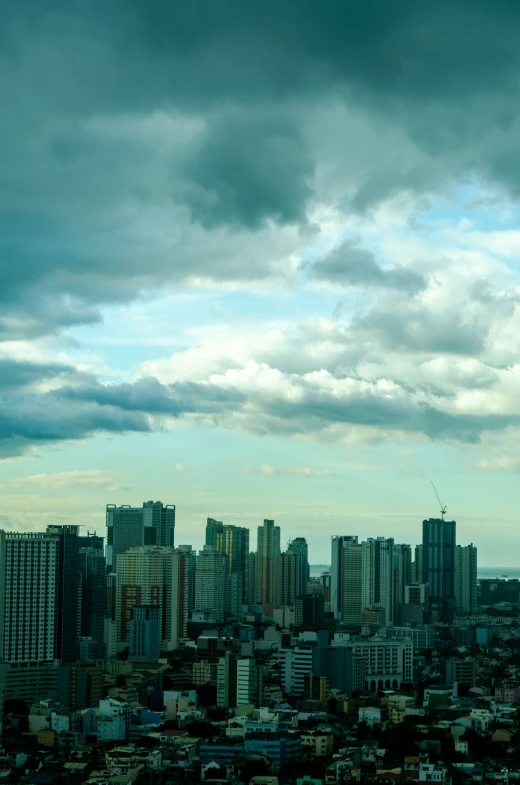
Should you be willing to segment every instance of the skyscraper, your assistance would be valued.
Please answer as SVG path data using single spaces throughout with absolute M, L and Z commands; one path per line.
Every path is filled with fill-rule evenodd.
M 200 551 L 197 557 L 195 583 L 195 611 L 210 612 L 214 622 L 221 622 L 224 618 L 226 566 L 226 556 L 214 546 L 205 545 L 202 551 Z
M 155 545 L 169 547 L 174 547 L 175 511 L 175 505 L 165 505 L 161 502 L 147 501 L 140 508 L 127 505 L 118 506 L 109 503 L 106 508 L 107 540 L 107 566 L 109 570 L 115 569 L 117 556 L 130 548 L 146 545 Z
M 456 522 L 430 518 L 423 521 L 422 574 L 422 582 L 428 584 L 429 608 L 432 619 L 441 619 L 449 621 L 453 617 L 455 602 L 455 557 L 456 535 Z
M 298 589 L 297 594 L 306 594 L 308 589 L 309 574 L 308 545 L 306 539 L 302 537 L 297 537 L 290 541 L 287 551 L 288 550 L 297 553 L 299 557 L 299 566 Z
M 457 613 L 470 614 L 477 612 L 477 548 L 471 544 L 466 546 L 457 545 L 455 556 L 455 602 Z
M 161 621 L 161 643 L 163 648 L 170 649 L 176 648 L 180 639 L 186 635 L 186 603 L 184 555 L 166 546 L 138 546 L 118 555 L 116 569 L 116 608 L 117 650 L 123 650 L 130 641 L 130 623 L 133 606 L 151 605 L 160 607 Z
M 296 597 L 300 594 L 300 575 L 301 571 L 300 564 L 300 555 L 292 550 L 288 550 L 280 555 L 279 560 L 279 579 L 278 584 L 279 588 L 278 603 L 281 605 L 293 605 Z
M 0 655 L 3 663 L 45 663 L 57 659 L 59 578 L 59 538 L 50 533 L 17 533 L 0 531 Z
M 411 546 L 408 544 L 394 544 L 394 609 L 393 616 L 394 622 L 397 622 L 399 610 L 399 605 L 404 604 L 405 600 L 405 586 L 412 584 L 412 573 Z
M 415 546 L 415 557 L 413 565 L 413 574 L 412 576 L 415 583 L 422 584 L 423 582 L 422 576 L 423 570 L 423 548 L 422 544 L 420 544 Z
M 274 520 L 264 519 L 263 525 L 258 527 L 257 536 L 256 581 L 256 602 L 260 604 L 277 604 L 279 593 L 278 589 L 279 573 L 280 541 L 280 527 L 275 525 Z
M 81 627 L 80 632 L 81 636 L 89 637 L 94 640 L 96 652 L 95 657 L 101 659 L 105 657 L 104 634 L 106 603 L 106 565 L 105 558 L 102 547 L 79 547 L 79 566 L 81 577 Z M 94 542 L 99 538 L 89 538 Z M 80 538 L 83 542 L 87 538 Z
M 58 572 L 58 615 L 57 638 L 57 655 L 63 665 L 75 663 L 78 658 L 78 646 L 81 628 L 81 590 L 80 557 L 79 552 L 84 538 L 79 536 L 79 527 L 75 525 L 48 525 L 47 532 L 57 538 L 59 545 Z
M 196 565 L 197 554 L 193 549 L 191 545 L 179 545 L 177 550 L 185 556 L 185 567 L 186 575 L 185 579 L 186 591 L 186 611 L 188 615 L 191 613 L 195 606 L 195 587 Z
M 341 621 L 345 624 L 351 626 L 361 626 L 362 619 L 363 597 L 363 563 L 362 554 L 363 550 L 361 544 L 354 543 L 350 541 L 348 547 L 342 549 L 341 556 L 342 573 L 341 580 L 338 582 L 342 590 L 342 595 L 340 605 Z
M 393 619 L 394 604 L 393 599 L 394 577 L 394 541 L 390 538 L 380 537 L 376 538 L 369 538 L 362 543 L 362 609 L 369 608 L 384 609 L 387 624 L 391 623 Z
M 241 591 L 240 602 L 246 602 L 247 596 L 249 561 L 249 529 L 227 524 L 208 517 L 206 528 L 206 539 L 205 544 L 214 547 L 227 557 L 226 567 L 228 576 L 240 574 L 241 578 Z M 231 583 L 237 584 L 238 580 L 236 576 Z
M 343 536 L 333 536 L 331 540 L 331 609 L 336 619 L 342 618 L 343 583 L 343 576 L 344 572 L 343 559 L 344 549 L 358 543 L 358 536 L 345 535 Z

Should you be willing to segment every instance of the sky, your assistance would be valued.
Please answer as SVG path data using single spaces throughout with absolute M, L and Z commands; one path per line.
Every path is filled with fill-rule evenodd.
M 420 542 L 422 519 L 440 514 L 432 482 L 457 525 L 458 542 L 477 544 L 481 566 L 515 566 L 519 554 L 518 497 L 520 462 L 520 6 L 511 0 L 393 0 L 262 0 L 194 0 L 190 3 L 150 0 L 19 0 L 4 7 L 0 36 L 0 91 L 4 101 L 0 129 L 0 527 L 36 531 L 51 523 L 74 523 L 103 534 L 105 505 L 159 500 L 177 505 L 177 542 L 202 546 L 206 516 L 255 529 L 265 517 L 277 519 L 284 543 L 296 535 L 308 538 L 311 563 L 329 563 L 331 535 L 392 536 L 399 542 Z

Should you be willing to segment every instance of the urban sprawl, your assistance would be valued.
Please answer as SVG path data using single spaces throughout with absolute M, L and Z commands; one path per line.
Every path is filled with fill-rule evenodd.
M 337 785 L 349 782 L 422 783 L 440 785 L 520 781 L 520 581 L 505 578 L 477 579 L 477 547 L 456 543 L 456 522 L 439 517 L 417 522 L 417 545 L 397 543 L 390 537 L 365 538 L 352 534 L 332 536 L 330 568 L 317 576 L 310 575 L 308 545 L 303 536 L 286 541 L 274 520 L 262 521 L 253 551 L 249 529 L 208 518 L 203 549 L 175 543 L 175 505 L 149 501 L 140 507 L 106 505 L 106 536 L 82 535 L 77 525 L 50 525 L 45 532 L 0 532 L 0 700 L 2 710 L 0 780 L 38 785 L 86 783 L 108 785 L 196 783 L 204 781 L 258 785 Z

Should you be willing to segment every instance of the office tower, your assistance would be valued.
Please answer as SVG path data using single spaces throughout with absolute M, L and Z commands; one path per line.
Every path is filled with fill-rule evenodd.
M 427 584 L 414 584 L 405 586 L 405 604 L 426 605 L 428 600 L 428 588 Z
M 241 582 L 242 588 L 240 602 L 247 602 L 247 596 L 249 561 L 249 529 L 232 525 L 226 525 L 212 518 L 208 518 L 206 528 L 206 544 L 214 547 L 227 557 L 227 575 L 240 574 L 242 578 Z
M 405 592 L 405 586 L 412 584 L 412 573 L 411 546 L 407 544 L 394 544 L 394 611 L 393 615 L 394 621 L 398 619 L 399 606 L 404 604 L 405 600 L 404 596 Z
M 363 596 L 363 561 L 362 556 L 363 550 L 361 544 L 355 544 L 351 541 L 346 548 L 342 548 L 341 553 L 342 577 L 338 582 L 342 589 L 342 596 L 340 604 L 341 612 L 341 621 L 345 624 L 351 626 L 361 626 L 362 620 Z
M 78 711 L 98 705 L 104 694 L 103 669 L 94 663 L 88 663 L 82 662 L 59 668 L 58 689 L 58 701 L 72 711 Z
M 186 611 L 188 615 L 192 612 L 195 606 L 195 587 L 196 565 L 197 555 L 191 545 L 179 545 L 177 550 L 184 555 L 185 561 L 185 568 L 186 574 L 185 578 L 186 592 Z
M 195 610 L 210 613 L 213 621 L 218 622 L 223 621 L 225 600 L 224 595 L 226 571 L 226 557 L 212 545 L 204 545 L 203 550 L 197 555 L 195 585 Z
M 279 589 L 278 603 L 282 606 L 287 605 L 293 605 L 296 597 L 300 592 L 300 583 L 301 571 L 300 554 L 289 550 L 280 555 L 279 562 L 279 579 L 278 583 Z
M 161 607 L 154 605 L 136 605 L 131 608 L 130 632 L 129 647 L 129 659 L 142 659 L 156 661 L 160 657 L 161 641 Z
M 104 625 L 104 635 L 105 655 L 107 659 L 114 658 L 117 652 L 117 632 L 116 609 L 117 582 L 115 572 L 106 575 L 106 605 Z
M 217 666 L 217 706 L 224 708 L 235 708 L 237 704 L 237 657 L 232 651 L 227 651 L 224 656 L 219 658 Z
M 248 569 L 246 577 L 246 583 L 245 600 L 246 604 L 256 604 L 256 572 L 257 556 L 256 552 L 250 552 L 248 559 Z
M 299 574 L 297 594 L 306 594 L 308 590 L 309 572 L 308 549 L 308 545 L 306 539 L 302 537 L 297 537 L 290 541 L 287 550 L 297 553 L 299 556 Z
M 49 525 L 46 532 L 56 537 L 59 545 L 58 568 L 58 613 L 57 636 L 57 655 L 63 666 L 76 662 L 78 657 L 78 645 L 81 627 L 81 583 L 79 550 L 83 538 L 78 536 L 79 527 L 75 525 Z
M 59 538 L 51 533 L 17 533 L 0 531 L 0 652 L 3 663 L 40 663 L 51 662 L 57 658 L 59 607 L 59 567 L 60 545 Z
M 422 545 L 415 545 L 415 559 L 413 565 L 413 578 L 414 582 L 419 584 L 423 583 L 423 549 Z
M 122 650 L 128 645 L 130 638 L 130 621 L 133 607 L 143 605 L 159 606 L 161 611 L 161 647 L 167 649 L 175 649 L 180 639 L 186 636 L 186 601 L 184 555 L 169 547 L 149 545 L 133 548 L 117 556 L 115 609 L 118 650 Z
M 342 615 L 343 585 L 343 576 L 344 572 L 343 559 L 344 550 L 352 545 L 357 544 L 358 540 L 357 536 L 344 535 L 346 536 L 333 536 L 331 540 L 331 579 L 330 594 L 331 610 L 335 619 L 340 619 Z
M 429 588 L 429 608 L 432 619 L 439 619 L 447 621 L 452 620 L 455 603 L 455 557 L 456 535 L 456 522 L 442 519 L 429 519 L 423 521 L 422 575 L 423 583 L 427 583 Z
M 256 577 L 256 603 L 277 605 L 279 592 L 278 587 L 280 547 L 280 527 L 275 525 L 274 520 L 264 519 L 263 525 L 258 527 L 257 542 Z
M 385 609 L 386 624 L 392 623 L 394 607 L 393 598 L 394 576 L 394 540 L 379 537 L 366 539 L 362 544 L 362 609 L 368 608 Z
M 175 505 L 164 505 L 159 501 L 147 501 L 140 507 L 132 507 L 128 505 L 117 506 L 109 503 L 106 508 L 107 540 L 107 569 L 112 570 L 116 569 L 117 556 L 131 548 L 146 545 L 155 545 L 169 547 L 174 547 L 175 511 Z
M 295 598 L 294 607 L 294 623 L 296 627 L 300 626 L 307 627 L 319 627 L 323 625 L 324 619 L 324 596 L 320 593 L 306 593 L 308 594 L 299 595 Z
M 99 550 L 94 547 L 79 547 L 79 567 L 81 579 L 81 603 L 80 636 L 91 638 L 95 646 L 94 659 L 101 659 L 105 657 L 104 635 L 106 604 L 106 563 L 102 548 Z M 82 542 L 86 538 L 80 538 Z
M 457 545 L 455 555 L 455 603 L 457 612 L 463 614 L 474 614 L 477 610 L 477 548 L 471 544 L 466 546 Z

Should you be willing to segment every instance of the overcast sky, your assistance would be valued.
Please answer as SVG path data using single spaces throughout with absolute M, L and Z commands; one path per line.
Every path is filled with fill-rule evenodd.
M 439 514 L 431 480 L 458 526 L 458 542 L 477 544 L 482 565 L 514 566 L 519 552 L 520 392 L 520 4 L 512 0 L 362 0 L 261 0 L 192 0 L 19 0 L 4 7 L 0 38 L 0 254 L 0 526 L 39 530 L 49 522 L 76 523 L 104 533 L 104 505 L 158 499 L 178 505 L 177 541 L 201 546 L 206 515 L 254 528 L 267 516 L 281 524 L 283 541 L 300 534 L 309 539 L 311 562 L 328 562 L 330 534 L 391 535 L 398 541 L 419 542 L 422 518 Z

